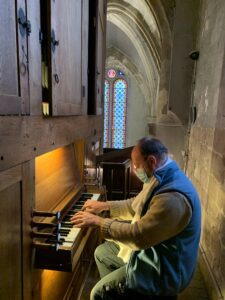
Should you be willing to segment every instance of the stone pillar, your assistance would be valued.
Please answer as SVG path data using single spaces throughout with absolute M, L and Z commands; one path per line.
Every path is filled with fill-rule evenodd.
M 195 50 L 196 44 L 196 40 L 197 22 L 199 7 L 199 0 L 177 0 L 176 3 L 175 15 L 172 41 L 172 54 L 171 73 L 170 80 L 169 103 L 169 109 L 173 111 L 181 121 L 184 125 L 188 123 L 190 106 L 191 104 L 191 99 L 194 62 L 189 56 L 190 56 L 191 51 Z

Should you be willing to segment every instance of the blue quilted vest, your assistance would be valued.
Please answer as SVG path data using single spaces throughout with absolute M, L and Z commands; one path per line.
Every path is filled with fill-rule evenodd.
M 174 191 L 181 193 L 187 198 L 192 208 L 192 216 L 190 222 L 182 232 L 170 239 L 150 248 L 143 250 L 133 252 L 127 265 L 126 280 L 126 285 L 128 289 L 135 290 L 142 294 L 149 295 L 175 295 L 181 291 L 189 284 L 194 272 L 197 260 L 201 228 L 201 207 L 198 195 L 194 187 L 190 181 L 173 160 L 172 162 L 155 172 L 154 175 L 158 180 L 159 184 L 155 189 L 150 197 L 146 207 L 143 208 L 142 216 L 146 213 L 149 204 L 154 195 L 160 194 L 165 192 Z

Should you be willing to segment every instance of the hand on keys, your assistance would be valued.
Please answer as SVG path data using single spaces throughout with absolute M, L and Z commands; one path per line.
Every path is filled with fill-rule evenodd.
M 72 222 L 75 226 L 76 227 L 82 228 L 83 227 L 87 227 L 100 226 L 102 218 L 94 214 L 85 211 L 81 211 L 77 213 L 71 218 L 71 224 Z
M 82 209 L 83 211 L 95 214 L 100 214 L 101 212 L 109 210 L 109 204 L 108 206 L 107 202 L 103 202 L 90 200 L 87 200 L 83 206 Z

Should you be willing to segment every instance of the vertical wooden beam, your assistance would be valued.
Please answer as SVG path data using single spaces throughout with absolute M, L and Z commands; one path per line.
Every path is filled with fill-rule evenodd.
M 34 206 L 34 194 L 35 190 L 34 183 L 34 174 L 35 176 L 34 167 L 34 160 L 32 160 L 27 162 L 22 165 L 22 233 L 23 231 L 22 240 L 22 250 L 23 256 L 22 254 L 23 274 L 23 300 L 28 300 L 32 299 L 32 283 L 33 266 L 32 255 L 33 251 L 32 247 L 31 230 L 31 216 L 32 210 Z
M 29 82 L 30 104 L 30 115 L 42 115 L 42 86 L 41 84 L 42 80 L 41 75 L 42 77 L 41 70 L 41 35 L 40 28 L 41 30 L 40 17 L 40 1 L 27 1 L 27 17 L 31 23 L 31 32 L 28 39 L 28 44 L 29 66 Z

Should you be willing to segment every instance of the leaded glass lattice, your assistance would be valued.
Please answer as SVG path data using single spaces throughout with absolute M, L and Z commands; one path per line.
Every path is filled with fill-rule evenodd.
M 125 80 L 123 79 L 118 79 L 114 82 L 113 86 L 113 90 L 112 111 L 112 148 L 124 148 L 126 145 L 126 120 L 127 92 L 127 84 Z
M 104 95 L 104 143 L 103 147 L 106 148 L 110 146 L 109 143 L 109 124 L 110 106 L 110 84 L 108 80 L 105 80 Z

